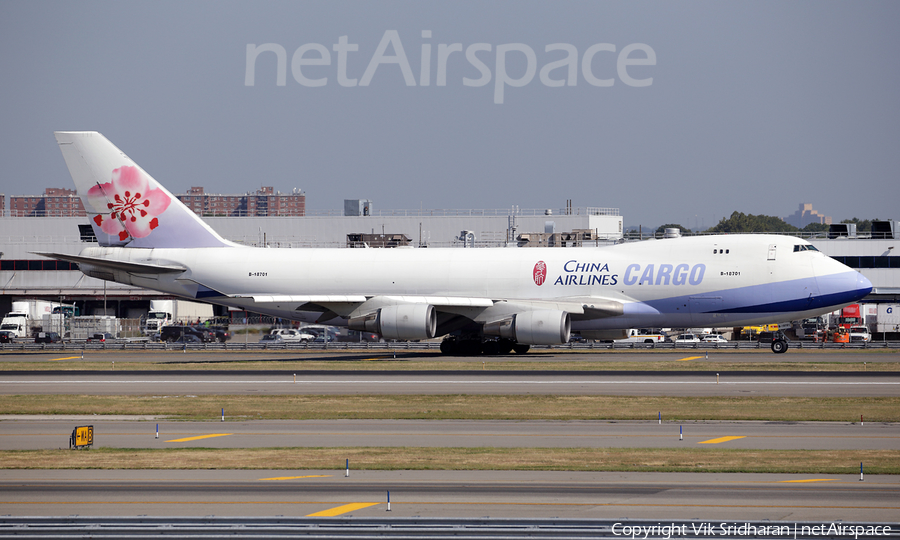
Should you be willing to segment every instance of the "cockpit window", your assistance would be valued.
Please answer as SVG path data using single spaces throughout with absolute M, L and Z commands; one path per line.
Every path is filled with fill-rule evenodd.
M 805 251 L 819 251 L 812 245 L 794 245 L 794 249 L 793 250 L 794 252 Z

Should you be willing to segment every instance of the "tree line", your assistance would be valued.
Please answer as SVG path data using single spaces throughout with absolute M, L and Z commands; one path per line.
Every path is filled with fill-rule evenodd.
M 798 228 L 786 222 L 782 219 L 774 216 L 746 214 L 735 211 L 727 218 L 722 218 L 718 224 L 704 231 L 708 233 L 720 233 L 775 232 L 804 232 L 809 233 L 826 232 L 829 226 L 827 224 L 811 223 L 802 228 Z M 871 232 L 872 220 L 855 218 L 842 220 L 841 223 L 852 223 L 857 225 L 857 232 Z M 656 234 L 664 234 L 666 228 L 678 228 L 683 233 L 689 234 L 691 230 L 679 224 L 666 224 L 661 226 L 656 230 Z

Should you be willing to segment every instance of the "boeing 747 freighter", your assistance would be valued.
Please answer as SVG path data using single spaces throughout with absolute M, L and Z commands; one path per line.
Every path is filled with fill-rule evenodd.
M 269 249 L 236 245 L 220 236 L 99 132 L 56 132 L 56 138 L 100 245 L 86 248 L 77 255 L 49 253 L 43 255 L 78 263 L 82 272 L 93 277 L 287 319 L 341 326 L 381 334 L 385 339 L 418 340 L 447 336 L 441 350 L 450 353 L 527 351 L 530 345 L 566 343 L 572 331 L 592 340 L 624 338 L 625 329 L 643 327 L 716 327 L 752 325 L 814 317 L 866 297 L 873 285 L 861 274 L 821 253 L 805 239 L 771 235 L 725 235 L 688 237 L 581 248 L 383 249 Z M 772 345 L 777 353 L 788 349 L 784 341 Z

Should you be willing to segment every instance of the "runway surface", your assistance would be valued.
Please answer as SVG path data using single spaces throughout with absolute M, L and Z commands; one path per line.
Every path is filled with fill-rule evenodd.
M 467 363 L 479 370 L 483 361 L 487 365 L 509 362 L 525 363 L 542 362 L 590 362 L 594 363 L 625 362 L 647 363 L 673 361 L 684 361 L 692 363 L 735 362 L 772 363 L 772 364 L 818 362 L 849 364 L 900 362 L 900 350 L 889 349 L 871 350 L 852 349 L 846 350 L 790 349 L 786 354 L 774 354 L 766 348 L 730 350 L 720 349 L 642 350 L 593 350 L 535 349 L 525 354 L 466 357 L 445 356 L 434 350 L 407 350 L 400 348 L 396 350 L 346 350 L 340 351 L 310 350 L 278 350 L 256 351 L 221 350 L 200 350 L 184 352 L 180 350 L 102 350 L 26 351 L 8 350 L 0 353 L 0 362 L 47 362 L 63 364 L 85 362 L 127 362 L 173 364 L 193 363 L 276 362 L 395 361 L 399 364 L 410 361 L 424 361 L 442 363 Z
M 900 509 L 900 478 L 895 476 L 817 475 L 451 471 L 352 471 L 347 479 L 341 469 L 324 471 L 174 470 L 112 471 L 84 470 L 0 470 L 0 509 L 10 515 L 305 515 L 479 517 L 537 517 L 819 521 L 895 521 Z M 831 363 L 896 362 L 898 354 L 791 352 L 785 355 L 744 351 L 691 357 L 689 352 L 544 353 L 472 360 L 470 371 L 299 371 L 264 371 L 196 371 L 192 365 L 211 362 L 379 360 L 379 355 L 322 353 L 139 353 L 118 351 L 87 355 L 86 361 L 109 361 L 110 371 L 0 372 L 0 393 L 26 396 L 30 394 L 173 395 L 226 394 L 511 394 L 698 396 L 900 396 L 900 373 L 730 372 L 690 371 L 661 373 L 654 371 L 502 371 L 497 362 L 664 362 L 827 362 Z M 75 425 L 94 425 L 95 447 L 145 448 L 232 447 L 314 447 L 367 446 L 626 447 L 654 448 L 709 447 L 744 449 L 900 449 L 900 430 L 895 424 L 742 422 L 655 422 L 577 421 L 272 421 L 174 422 L 153 418 L 0 418 L 0 450 L 64 448 Z M 0 362 L 32 361 L 60 364 L 82 361 L 57 354 L 2 354 Z M 178 363 L 180 371 L 111 371 L 113 362 Z M 442 361 L 436 354 L 399 354 L 397 362 L 417 360 Z M 392 513 L 386 514 L 386 492 L 391 491 Z
M 879 423 L 781 422 L 675 422 L 565 421 L 465 421 L 367 420 L 177 422 L 150 419 L 107 420 L 95 416 L 56 419 L 0 417 L 0 450 L 53 449 L 66 447 L 74 426 L 93 425 L 94 448 L 177 448 L 200 447 L 211 448 L 408 446 L 413 447 L 532 447 L 553 448 L 586 447 L 661 448 L 710 447 L 740 449 L 890 450 L 900 448 L 900 424 Z
M 60 471 L 0 470 L 0 508 L 11 515 L 151 515 L 184 516 L 219 515 L 273 516 L 340 515 L 348 516 L 523 517 L 737 520 L 771 519 L 777 521 L 895 521 L 900 511 L 900 484 L 896 477 L 868 476 L 862 481 L 855 475 L 811 476 L 807 475 L 737 474 L 503 472 L 421 471 L 352 471 L 347 478 L 344 470 L 191 471 Z M 392 502 L 390 515 L 386 513 L 388 490 Z

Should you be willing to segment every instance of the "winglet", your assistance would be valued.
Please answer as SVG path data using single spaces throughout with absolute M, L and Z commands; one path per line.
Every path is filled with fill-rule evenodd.
M 101 246 L 123 246 L 141 248 L 174 248 L 217 247 L 233 245 L 226 241 L 168 191 L 101 134 L 97 132 L 55 132 L 56 138 L 96 236 Z

